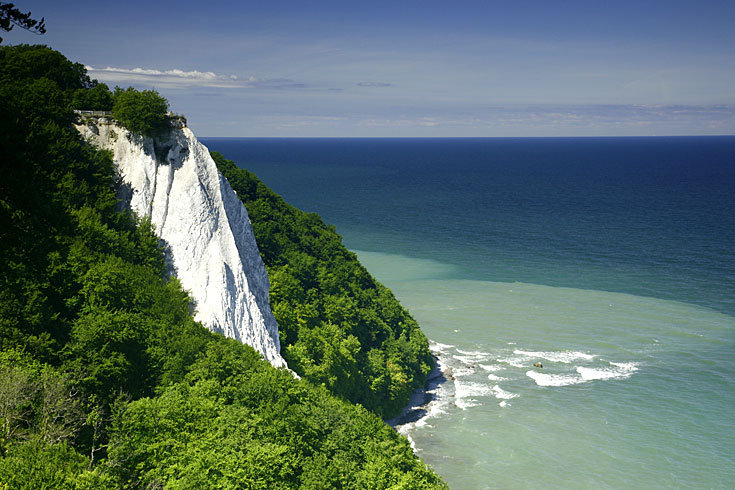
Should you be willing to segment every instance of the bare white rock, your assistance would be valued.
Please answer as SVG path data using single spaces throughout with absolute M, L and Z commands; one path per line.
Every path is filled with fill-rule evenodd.
M 173 128 L 165 134 L 154 139 L 133 134 L 115 123 L 97 119 L 76 126 L 86 140 L 97 147 L 113 151 L 114 162 L 123 181 L 124 189 L 121 196 L 139 216 L 149 216 L 157 234 L 166 244 L 169 252 L 167 259 L 173 272 L 193 299 L 195 306 L 195 318 L 210 329 L 252 346 L 276 367 L 287 367 L 280 353 L 278 326 L 269 305 L 269 280 L 256 243 L 247 211 L 228 182 L 218 171 L 206 147 L 200 143 L 188 128 Z

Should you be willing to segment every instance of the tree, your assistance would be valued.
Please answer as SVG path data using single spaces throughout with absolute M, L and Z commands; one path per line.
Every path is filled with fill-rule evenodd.
M 31 18 L 31 12 L 24 13 L 17 9 L 13 3 L 8 3 L 0 2 L 0 29 L 8 32 L 12 30 L 14 25 L 38 34 L 45 34 L 46 30 L 44 17 L 40 21 Z M 0 44 L 4 39 L 0 37 Z
M 107 111 L 111 110 L 113 105 L 112 94 L 106 84 L 102 83 L 98 83 L 90 88 L 82 88 L 75 91 L 73 96 L 72 103 L 73 109 L 86 110 L 90 110 Z
M 0 385 L 0 448 L 17 437 L 17 433 L 27 425 L 32 414 L 32 404 L 39 389 L 38 385 L 26 370 L 10 366 L 0 366 L 0 377 L 4 380 Z
M 132 132 L 148 136 L 152 136 L 166 127 L 168 106 L 168 101 L 153 90 L 138 91 L 131 86 L 124 90 L 116 86 L 113 96 L 114 102 L 111 115 Z

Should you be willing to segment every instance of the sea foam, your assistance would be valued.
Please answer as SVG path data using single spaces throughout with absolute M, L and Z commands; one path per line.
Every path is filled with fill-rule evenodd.
M 575 372 L 578 374 L 547 374 L 532 370 L 527 371 L 526 375 L 535 381 L 538 386 L 552 386 L 556 387 L 574 385 L 590 381 L 597 380 L 625 379 L 631 376 L 638 368 L 636 363 L 622 363 L 610 362 L 610 367 L 595 367 L 575 366 Z
M 451 349 L 455 347 L 455 346 L 449 344 L 445 344 L 430 340 L 429 343 L 430 350 L 438 352 L 443 352 L 449 349 Z
M 576 370 L 584 381 L 614 379 L 624 379 L 630 377 L 638 369 L 636 363 L 610 363 L 614 367 L 602 368 L 592 368 L 577 366 Z
M 492 388 L 493 393 L 496 398 L 505 400 L 506 399 L 510 399 L 515 398 L 519 396 L 518 394 L 509 392 L 504 390 L 500 387 L 498 385 L 494 385 Z
M 454 384 L 455 386 L 455 402 L 456 406 L 464 410 L 468 408 L 476 406 L 481 403 L 473 397 L 486 396 L 493 394 L 494 389 L 483 383 L 462 381 L 457 379 Z
M 484 370 L 490 372 L 496 372 L 500 370 L 504 369 L 504 367 L 500 365 L 496 364 L 492 365 L 480 364 L 478 365 Z
M 580 360 L 591 360 L 596 357 L 593 355 L 575 351 L 558 351 L 554 352 L 534 351 L 514 350 L 514 354 L 528 358 L 540 358 L 552 362 L 559 362 L 568 364 L 569 363 Z
M 527 367 L 529 365 L 528 358 L 512 357 L 507 358 L 498 358 L 497 361 L 498 362 L 510 365 L 511 366 L 519 368 Z
M 535 381 L 538 386 L 555 386 L 555 387 L 572 385 L 581 383 L 585 381 L 580 376 L 574 375 L 565 375 L 541 373 L 533 370 L 528 370 L 526 375 Z

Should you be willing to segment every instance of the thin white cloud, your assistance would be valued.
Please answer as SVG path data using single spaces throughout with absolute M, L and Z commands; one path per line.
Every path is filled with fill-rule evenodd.
M 179 69 L 166 70 L 166 71 L 159 70 L 138 68 L 130 69 L 115 68 L 109 67 L 101 69 L 96 69 L 88 65 L 87 70 L 121 73 L 144 76 L 167 76 L 190 79 L 197 79 L 212 80 L 222 78 L 213 72 L 201 72 L 196 70 L 187 72 Z M 236 76 L 231 76 L 230 79 L 236 79 Z
M 149 69 L 139 67 L 130 69 L 112 67 L 100 68 L 86 66 L 89 75 L 101 81 L 113 84 L 137 84 L 141 85 L 168 88 L 209 88 L 232 89 L 255 89 L 275 91 L 293 90 L 300 91 L 304 90 L 321 91 L 337 91 L 341 89 L 316 85 L 285 78 L 272 78 L 264 79 L 253 76 L 242 78 L 235 75 L 224 75 L 209 71 L 186 71 L 178 69 L 165 70 Z
M 204 87 L 235 88 L 242 87 L 248 84 L 248 80 L 240 80 L 236 75 L 222 75 L 209 71 L 204 72 L 196 70 L 188 71 L 177 69 L 166 70 L 148 69 L 138 67 L 131 69 L 111 67 L 101 68 L 85 66 L 90 76 L 104 82 L 157 84 L 157 86 L 178 87 Z

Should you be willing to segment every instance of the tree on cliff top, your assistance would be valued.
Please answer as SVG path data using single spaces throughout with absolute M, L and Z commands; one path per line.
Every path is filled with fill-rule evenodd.
M 99 83 L 95 80 L 90 84 L 91 88 L 84 88 L 76 90 L 73 95 L 72 102 L 72 108 L 80 110 L 112 111 L 113 103 L 112 94 L 107 85 L 103 83 Z
M 132 132 L 148 136 L 152 136 L 166 127 L 167 121 L 168 101 L 153 90 L 138 91 L 132 87 L 125 89 L 114 87 L 112 116 Z

